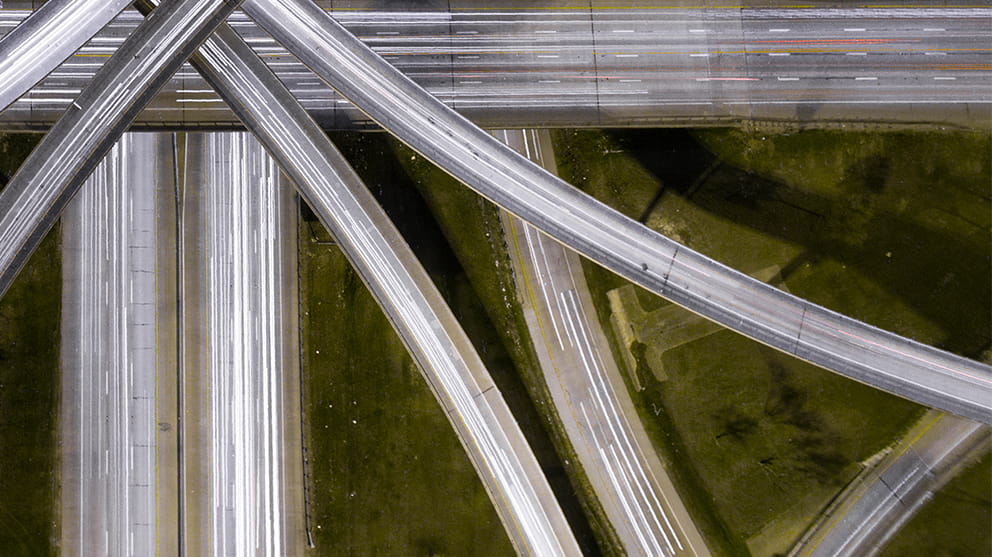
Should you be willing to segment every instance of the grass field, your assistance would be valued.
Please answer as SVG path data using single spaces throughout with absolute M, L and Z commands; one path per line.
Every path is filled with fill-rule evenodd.
M 329 239 L 317 223 L 302 222 L 300 244 L 303 358 L 311 522 L 315 545 L 312 555 L 513 555 L 512 547 L 479 479 L 436 400 L 391 325 L 336 246 L 318 243 Z
M 692 133 L 680 130 L 562 131 L 554 133 L 562 177 L 609 204 L 689 246 L 747 273 L 778 264 L 790 291 L 857 318 L 974 357 L 987 348 L 989 333 L 989 248 L 987 243 L 989 210 L 988 137 L 963 135 L 805 132 L 788 136 L 765 136 L 732 130 L 709 130 Z M 725 330 L 664 353 L 667 382 L 650 381 L 635 398 L 659 449 L 672 466 L 681 491 L 714 546 L 730 553 L 768 554 L 784 549 L 826 500 L 856 469 L 856 464 L 893 440 L 920 413 L 920 407 L 786 357 Z M 592 264 L 585 267 L 601 321 L 608 327 L 609 307 L 605 292 L 627 283 Z M 642 292 L 641 303 L 648 310 L 665 304 Z M 960 164 L 964 170 L 944 172 Z
M 57 440 L 59 377 L 59 321 L 61 294 L 61 276 L 58 226 L 47 235 L 0 303 L 0 448 L 0 553 L 6 556 L 44 556 L 57 554 L 58 451 Z M 0 136 L 0 186 L 4 185 L 38 140 L 36 135 L 11 134 Z
M 937 492 L 932 500 L 920 509 L 919 513 L 904 526 L 881 552 L 881 557 L 985 556 L 992 554 L 992 453 L 986 453 L 983 458 L 966 469 Z

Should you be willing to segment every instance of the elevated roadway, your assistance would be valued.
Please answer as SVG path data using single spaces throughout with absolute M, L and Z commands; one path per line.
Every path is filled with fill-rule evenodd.
M 577 543 L 530 448 L 483 363 L 423 267 L 372 196 L 325 135 L 264 64 L 230 28 L 222 24 L 191 61 L 266 147 L 337 241 L 384 310 L 419 365 L 465 447 L 518 552 L 528 555 L 573 555 L 579 552 Z
M 315 5 L 296 0 L 246 0 L 243 10 L 326 81 L 387 130 L 471 188 L 575 250 L 636 283 L 688 309 L 765 344 L 832 371 L 920 403 L 992 424 L 992 367 L 933 348 L 849 318 L 796 297 L 735 271 L 635 222 L 576 189 L 513 151 L 413 83 Z
M 697 7 L 656 0 L 614 7 L 605 2 L 594 9 L 556 0 L 533 7 L 494 8 L 467 0 L 421 2 L 413 12 L 406 3 L 353 3 L 331 12 L 339 22 L 416 83 L 482 127 L 725 125 L 755 120 L 793 125 L 857 125 L 870 122 L 908 126 L 929 123 L 969 127 L 992 127 L 992 45 L 987 32 L 992 26 L 990 6 L 782 7 L 775 8 Z M 0 115 L 0 128 L 48 128 L 140 21 L 138 13 L 125 11 L 21 100 Z M 228 21 L 279 76 L 325 130 L 375 126 L 373 122 L 316 77 L 292 55 L 239 12 Z M 241 123 L 191 67 L 185 65 L 135 123 L 145 127 L 239 127 Z M 0 12 L 0 34 L 30 13 L 8 1 Z M 47 68 L 59 55 L 39 57 Z
M 75 53 L 83 43 L 90 40 L 130 3 L 126 0 L 50 0 L 22 20 L 16 21 L 17 27 L 10 31 L 10 21 L 4 16 L 0 23 L 6 33 L 0 39 L 0 110 L 6 108 L 28 90 L 52 72 L 56 67 Z M 25 10 L 9 11 L 0 10 L 0 15 L 22 14 Z
M 12 280 L 68 202 L 102 157 L 106 154 L 147 102 L 209 33 L 237 6 L 236 0 L 174 0 L 165 4 L 131 35 L 88 87 L 73 99 L 57 123 L 32 152 L 0 194 L 0 297 L 5 293 Z

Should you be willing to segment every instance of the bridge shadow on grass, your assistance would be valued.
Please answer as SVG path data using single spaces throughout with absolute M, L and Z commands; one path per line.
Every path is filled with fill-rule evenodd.
M 900 215 L 882 205 L 880 196 L 888 187 L 901 187 L 912 196 L 914 184 L 893 184 L 893 161 L 884 155 L 869 154 L 850 164 L 838 182 L 842 195 L 832 198 L 753 174 L 722 162 L 684 130 L 636 130 L 611 132 L 607 134 L 664 185 L 660 197 L 677 194 L 710 213 L 742 226 L 805 247 L 804 261 L 832 259 L 851 268 L 901 300 L 926 319 L 939 326 L 946 336 L 938 347 L 972 358 L 988 347 L 992 320 L 988 309 L 992 303 L 988 282 L 992 272 L 987 230 L 977 223 L 957 225 L 959 230 L 942 229 L 940 222 L 926 224 Z M 868 308 L 836 308 L 849 316 L 898 332 L 899 324 Z M 816 302 L 821 292 L 795 292 Z M 960 234 L 960 225 L 971 229 L 971 234 Z M 943 187 L 941 183 L 930 183 L 930 187 Z

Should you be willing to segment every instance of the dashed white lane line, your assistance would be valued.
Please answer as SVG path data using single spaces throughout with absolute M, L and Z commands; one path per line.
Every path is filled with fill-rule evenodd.
M 555 59 L 559 58 L 559 55 L 537 55 L 537 58 L 550 59 Z
M 768 56 L 790 56 L 791 54 L 792 53 L 784 52 L 776 52 L 774 53 L 768 53 Z
M 924 54 L 928 56 L 943 56 L 947 54 L 944 52 L 925 52 Z
M 879 78 L 875 77 L 856 77 L 855 80 L 858 81 L 875 81 Z
M 951 81 L 956 80 L 956 77 L 948 76 L 937 76 L 933 77 L 933 80 L 944 80 Z
M 708 53 L 692 53 L 688 55 L 691 57 L 709 57 L 710 54 Z
M 795 77 L 777 77 L 778 82 L 779 81 L 797 81 L 801 78 Z
M 946 30 L 943 28 L 924 28 L 923 31 L 926 32 L 943 32 Z
M 865 56 L 868 54 L 865 52 L 849 52 L 845 53 L 848 56 Z
M 639 54 L 616 54 L 615 57 L 620 58 L 634 58 L 639 57 Z
M 770 33 L 785 33 L 790 31 L 790 29 L 786 28 L 775 28 L 767 30 Z
M 846 32 L 863 32 L 867 30 L 864 28 L 844 28 L 845 33 Z

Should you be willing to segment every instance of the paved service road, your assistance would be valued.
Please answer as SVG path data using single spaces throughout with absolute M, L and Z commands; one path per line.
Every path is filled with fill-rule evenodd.
M 789 554 L 794 557 L 858 557 L 874 555 L 881 551 L 894 534 L 916 514 L 938 489 L 969 464 L 989 450 L 990 431 L 987 425 L 930 411 L 908 435 L 863 478 L 859 479 L 841 494 L 838 508 L 828 510 L 821 523 L 802 539 Z
M 408 2 L 358 2 L 333 12 L 335 18 L 398 69 L 435 96 L 483 127 L 670 125 L 718 125 L 749 120 L 826 123 L 893 122 L 905 125 L 926 122 L 972 127 L 992 125 L 991 7 L 985 6 L 782 7 L 778 8 L 693 7 L 662 0 L 645 0 L 615 8 L 598 3 L 595 9 L 560 0 L 533 6 L 496 9 L 468 0 L 418 4 L 417 11 L 408 11 Z M 141 18 L 132 11 L 127 11 L 0 118 L 0 127 L 49 127 Z M 324 128 L 344 128 L 375 125 L 240 13 L 228 19 Z M 237 120 L 211 88 L 188 65 L 176 75 L 137 122 L 142 125 L 211 123 L 236 126 Z M 0 34 L 27 15 L 28 3 L 8 2 L 0 13 Z
M 558 414 L 584 472 L 628 555 L 709 555 L 709 551 L 653 449 L 638 416 L 595 313 L 578 256 L 538 230 L 504 211 L 502 217 L 527 324 Z M 552 172 L 557 173 L 547 130 L 499 130 L 492 135 Z
M 516 548 L 522 553 L 546 555 L 577 554 L 578 545 L 529 446 L 477 353 L 422 266 L 354 171 L 271 71 L 251 51 L 230 28 L 223 24 L 191 61 L 217 89 L 280 164 L 341 247 L 393 323 L 427 379 L 472 460 Z
M 641 225 L 574 188 L 516 153 L 438 101 L 387 63 L 317 7 L 299 0 L 246 0 L 243 10 L 323 78 L 398 138 L 489 199 L 582 254 L 655 293 L 753 339 L 824 368 L 915 401 L 977 420 L 992 423 L 992 368 L 859 322 L 798 298 L 727 267 Z
M 171 179 L 160 185 L 161 168 L 157 166 L 162 149 L 172 150 L 160 135 L 125 133 L 86 182 L 65 213 L 62 238 L 64 275 L 62 333 L 63 408 L 62 425 L 62 549 L 64 555 L 92 556 L 144 556 L 156 554 L 156 382 L 158 377 L 156 341 L 160 328 L 169 327 L 157 316 L 157 254 L 156 205 L 159 194 L 171 196 Z
M 297 327 L 295 300 L 296 274 L 285 263 L 286 250 L 296 250 L 295 205 L 291 191 L 275 164 L 253 137 L 246 133 L 189 134 L 185 146 L 185 276 L 189 279 L 184 297 L 188 324 L 192 326 L 186 353 L 198 364 L 186 366 L 185 375 L 191 400 L 185 404 L 188 434 L 185 448 L 188 491 L 183 542 L 187 554 L 218 556 L 277 556 L 302 554 L 304 537 L 302 523 L 302 457 L 299 447 L 300 423 L 286 424 L 288 417 L 299 417 L 299 390 L 287 397 L 285 385 L 299 382 L 296 335 L 290 331 Z M 295 442 L 286 439 L 287 432 L 295 432 Z M 295 447 L 295 453 L 287 454 L 286 446 Z

